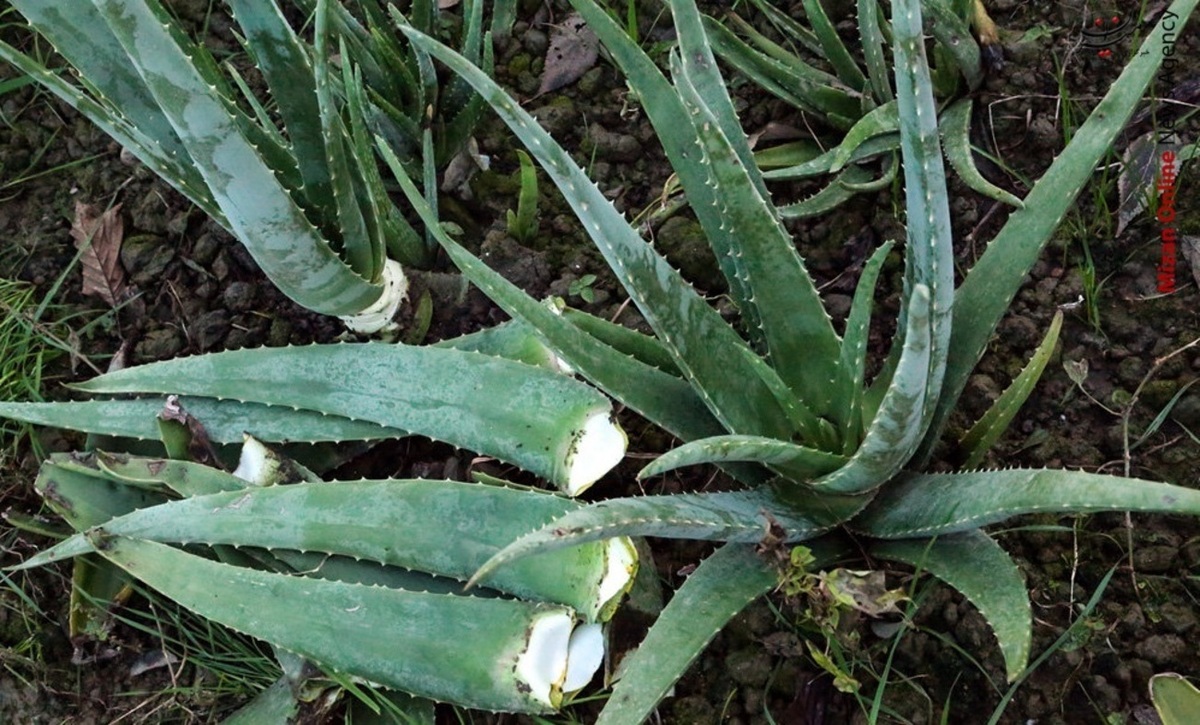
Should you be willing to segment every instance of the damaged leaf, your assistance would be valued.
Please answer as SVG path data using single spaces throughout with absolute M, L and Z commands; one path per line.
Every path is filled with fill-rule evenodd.
M 572 13 L 560 24 L 553 26 L 541 81 L 537 95 L 548 93 L 573 83 L 594 66 L 598 57 L 599 42 L 597 37 L 578 13 Z
M 78 250 L 82 250 L 80 258 L 83 270 L 82 292 L 86 295 L 96 296 L 115 308 L 122 300 L 127 290 L 124 271 L 119 259 L 124 230 L 119 204 L 100 212 L 97 206 L 77 201 L 75 207 L 75 215 L 70 233 Z

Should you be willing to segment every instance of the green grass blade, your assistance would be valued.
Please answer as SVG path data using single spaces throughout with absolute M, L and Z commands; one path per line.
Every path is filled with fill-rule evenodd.
M 519 681 L 515 668 L 533 623 L 543 617 L 571 617 L 570 611 L 560 607 L 509 600 L 449 596 L 405 591 L 301 577 L 294 577 L 230 566 L 194 556 L 161 544 L 97 534 L 92 539 L 103 556 L 156 590 L 198 614 L 302 656 L 324 668 L 441 701 L 452 701 L 464 706 L 499 711 L 545 712 L 551 709 Z
M 297 408 L 398 428 L 448 442 L 511 462 L 561 485 L 571 485 L 573 450 L 586 421 L 610 411 L 609 400 L 594 389 L 561 375 L 532 366 L 451 349 L 368 343 L 282 348 L 247 349 L 179 359 L 125 369 L 81 383 L 80 389 L 94 393 L 175 393 Z
M 1165 12 L 1116 81 L 1067 146 L 1025 198 L 1025 208 L 1016 210 L 965 278 L 959 290 L 954 311 L 955 321 L 946 376 L 934 419 L 923 446 L 923 456 L 927 458 L 965 386 L 970 373 L 982 355 L 996 327 L 1053 232 L 1072 205 L 1100 159 L 1109 152 L 1116 137 L 1124 127 L 1163 60 L 1164 23 L 1171 22 L 1173 37 L 1177 37 L 1198 0 L 1176 0 Z
M 466 78 L 521 139 L 558 186 L 595 243 L 661 341 L 712 412 L 731 432 L 789 438 L 791 433 L 789 419 L 743 353 L 749 349 L 729 324 L 651 247 L 645 243 L 586 175 L 552 138 L 492 80 L 444 46 L 406 25 L 402 30 L 417 45 Z
M 750 436 L 727 435 L 701 439 L 680 446 L 662 455 L 639 472 L 638 478 L 643 479 L 685 466 L 739 461 L 760 463 L 797 482 L 806 482 L 837 469 L 847 461 L 845 457 L 779 440 Z
M 1063 315 L 1060 309 L 1056 314 L 1044 338 L 1025 367 L 1009 386 L 960 441 L 960 446 L 968 455 L 961 468 L 972 469 L 979 465 L 986 453 L 1009 426 L 1017 412 L 1033 391 L 1056 346 L 1062 324 Z
M 785 541 L 799 541 L 814 537 L 827 529 L 780 505 L 773 495 L 762 490 L 705 494 L 686 494 L 617 498 L 604 501 L 572 511 L 541 528 L 518 538 L 486 562 L 472 577 L 471 583 L 485 577 L 498 568 L 522 558 L 584 543 L 619 536 L 649 536 L 749 543 L 761 540 L 769 525 L 782 527 Z
M 1007 680 L 1011 683 L 1025 668 L 1029 656 L 1032 634 L 1032 616 L 1029 599 L 1021 573 L 1009 555 L 988 535 L 980 531 L 969 531 L 931 540 L 914 540 L 879 542 L 871 546 L 871 554 L 884 559 L 899 561 L 929 572 L 963 594 L 979 611 L 995 634 L 1005 661 Z
M 940 474 L 907 474 L 881 492 L 862 514 L 853 520 L 851 528 L 877 538 L 927 537 L 978 528 L 1026 513 L 1089 513 L 1109 511 L 1127 511 L 1200 515 L 1200 491 L 1166 483 L 1066 470 L 1032 469 L 1009 469 Z
M 970 123 L 972 104 L 971 98 L 964 98 L 952 104 L 941 115 L 941 131 L 946 158 L 960 178 L 972 189 L 984 195 L 1021 209 L 1025 205 L 1018 197 L 994 185 L 981 174 L 974 161 L 970 143 Z

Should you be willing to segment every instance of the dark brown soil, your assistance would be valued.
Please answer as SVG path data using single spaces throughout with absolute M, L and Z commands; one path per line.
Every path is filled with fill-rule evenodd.
M 116 145 L 60 103 L 28 87 L 1 97 L 0 276 L 27 280 L 46 296 L 76 254 L 68 234 L 75 201 L 122 204 L 127 239 L 121 259 L 136 292 L 117 312 L 81 294 L 79 269 L 69 271 L 53 302 L 72 330 L 106 314 L 112 321 L 72 340 L 79 355 L 100 369 L 124 346 L 132 364 L 222 349 L 332 341 L 344 333 L 337 321 L 307 313 L 276 292 L 237 243 L 141 166 L 124 162 Z M 1156 361 L 1200 336 L 1197 286 L 1182 262 L 1175 295 L 1155 295 L 1159 225 L 1145 213 L 1114 239 L 1115 182 L 1091 186 L 1038 263 L 971 382 L 955 430 L 976 419 L 1021 368 L 1058 308 L 1087 295 L 1085 241 L 1100 281 L 1093 320 L 1084 302 L 1068 311 L 1059 353 L 987 464 L 1080 468 L 1196 485 L 1200 386 L 1184 392 L 1157 431 L 1126 457 L 1121 417 L 1112 414 L 1142 385 L 1128 416 L 1134 441 L 1176 394 L 1200 374 L 1200 347 L 1172 358 L 1150 374 Z M 1020 521 L 999 536 L 1026 574 L 1035 612 L 1034 657 L 1071 628 L 1070 639 L 1033 672 L 1007 707 L 1001 723 L 1152 723 L 1145 684 L 1154 672 L 1200 673 L 1197 633 L 1200 530 L 1190 519 L 1109 516 L 1039 517 Z M 162 645 L 154 636 L 119 625 L 106 641 L 75 648 L 63 634 L 70 574 L 55 568 L 14 580 L 46 615 L 41 618 L 11 590 L 0 589 L 0 720 L 11 722 L 209 721 L 237 704 L 239 694 L 218 700 L 203 686 L 194 695 L 165 692 L 175 677 L 191 684 L 206 676 L 195 666 L 132 677 L 130 663 Z M 894 643 L 859 622 L 845 652 L 862 687 L 859 698 L 839 693 L 803 653 L 804 624 L 794 610 L 776 601 L 757 603 L 727 627 L 659 709 L 665 723 L 834 723 L 863 721 Z M 1072 0 L 1051 6 L 1000 0 L 991 4 L 1005 34 L 1009 62 L 976 96 L 975 141 L 998 160 L 984 173 L 1021 196 L 1044 170 L 1120 69 L 1080 45 L 1080 31 L 1092 16 L 1113 12 L 1107 5 Z M 443 208 L 490 263 L 534 295 L 556 294 L 593 313 L 637 323 L 615 281 L 560 201 L 543 187 L 540 237 L 524 246 L 504 234 L 504 212 L 515 205 L 517 159 L 503 126 L 490 120 L 478 136 L 494 166 L 473 180 L 474 200 L 447 197 Z M 945 587 L 927 581 L 915 587 L 922 605 L 895 649 L 883 696 L 885 722 L 985 722 L 1007 688 L 996 643 L 978 613 Z M 603 61 L 573 87 L 528 103 L 623 208 L 633 213 L 652 205 L 670 171 L 642 114 L 627 114 L 624 83 Z M 793 225 L 812 274 L 822 284 L 835 317 L 846 312 L 859 265 L 879 240 L 898 237 L 891 194 L 853 200 L 829 217 Z M 433 292 L 435 316 L 425 341 L 458 335 L 502 320 L 502 313 L 443 266 L 418 280 Z M 966 270 L 1003 222 L 1008 210 L 954 183 L 951 190 L 959 263 Z M 499 79 L 524 98 L 534 92 L 547 37 L 530 11 L 497 57 Z M 355 476 L 391 460 L 383 475 L 463 475 L 464 458 L 446 446 L 404 443 L 356 463 Z M 657 244 L 700 288 L 718 296 L 724 285 L 685 215 L 655 228 Z M 28 485 L 37 467 L 31 452 L 0 470 L 1 508 L 35 514 L 40 508 Z M 656 565 L 669 587 L 710 550 L 700 545 L 655 545 Z M 753 133 L 771 120 L 796 121 L 787 106 L 739 85 L 746 129 Z M 1200 66 L 1200 44 L 1190 29 L 1178 41 L 1176 79 L 1153 96 L 1183 95 Z M 87 363 L 63 356 L 46 372 L 44 395 L 62 397 L 62 383 L 91 376 Z M 1192 164 L 1179 180 L 1182 233 L 1200 233 L 1200 208 L 1189 202 L 1197 177 Z M 672 442 L 627 415 L 633 454 L 654 454 Z M 634 458 L 616 469 L 598 496 L 638 492 L 633 475 L 643 462 Z M 4 536 L 3 565 L 27 557 L 46 541 L 16 534 Z M 647 622 L 632 613 L 617 621 L 617 646 L 634 644 Z M 700 488 L 712 474 L 702 472 L 653 484 L 670 491 Z M 1086 398 L 1071 382 L 1061 363 L 1087 360 Z M 1107 571 L 1117 569 L 1098 607 L 1072 627 Z M 43 432 L 38 439 L 51 450 L 69 446 L 64 437 Z M 571 284 L 594 273 L 591 303 Z M 584 722 L 594 719 L 595 705 L 580 705 L 573 712 Z M 892 331 L 885 327 L 875 333 L 881 350 Z M 907 586 L 906 573 L 897 570 L 889 583 Z M 1185 143 L 1196 139 L 1191 123 L 1179 134 Z M 74 666 L 80 651 L 94 660 Z M 481 722 L 514 720 L 476 715 Z M 781 188 L 778 197 L 806 192 Z

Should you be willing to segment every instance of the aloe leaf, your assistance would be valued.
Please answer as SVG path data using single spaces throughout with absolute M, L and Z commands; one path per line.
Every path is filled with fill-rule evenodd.
M 55 0 L 15 0 L 11 3 L 39 34 L 46 38 L 95 92 L 108 113 L 121 118 L 161 149 L 161 158 L 180 157 L 175 165 L 186 169 L 188 155 L 177 135 L 134 66 L 129 62 L 124 49 L 113 34 L 107 31 L 104 19 L 90 2 L 75 3 L 68 9 Z
M 1155 708 L 1164 725 L 1187 725 L 1200 719 L 1200 691 L 1183 676 L 1173 672 L 1157 674 L 1150 678 L 1150 695 Z
M 860 494 L 880 486 L 898 472 L 908 461 L 920 442 L 929 378 L 931 344 L 929 315 L 930 303 L 928 288 L 918 283 L 909 298 L 908 326 L 905 332 L 903 351 L 887 392 L 860 446 L 846 465 L 812 484 L 817 490 L 848 494 Z
M 111 0 L 95 0 L 102 15 L 135 64 L 205 180 L 231 229 L 280 290 L 304 307 L 326 314 L 354 314 L 378 300 L 382 290 L 340 261 L 276 177 L 279 167 L 269 166 L 258 147 L 245 135 L 245 130 L 197 63 L 195 54 L 189 55 L 177 42 L 170 17 L 154 0 L 132 3 Z
M 210 439 L 215 443 L 239 443 L 245 431 L 262 440 L 277 442 L 326 442 L 358 440 L 379 440 L 408 436 L 406 431 L 373 423 L 311 410 L 298 410 L 245 402 L 198 397 L 180 396 L 180 404 L 204 425 Z M 33 424 L 76 430 L 80 432 L 156 441 L 159 434 L 155 417 L 162 411 L 165 401 L 163 397 L 146 398 L 42 403 L 0 402 L 0 416 Z
M 620 498 L 603 501 L 570 512 L 541 528 L 516 539 L 487 561 L 472 577 L 470 584 L 485 577 L 498 568 L 521 558 L 587 542 L 619 536 L 642 536 L 736 542 L 760 541 L 770 529 L 782 528 L 784 541 L 799 541 L 814 537 L 826 529 L 791 509 L 782 507 L 771 493 L 761 490 L 706 494 L 685 494 Z
M 890 78 L 889 65 L 884 53 L 884 40 L 881 28 L 882 20 L 879 15 L 878 0 L 857 0 L 858 29 L 871 91 L 876 100 L 885 103 L 894 99 Z
M 1072 205 L 1100 159 L 1109 151 L 1117 135 L 1124 127 L 1161 62 L 1165 22 L 1171 22 L 1171 33 L 1177 38 L 1198 0 L 1176 0 L 1166 11 L 1099 104 L 1026 197 L 1024 208 L 1016 210 L 965 278 L 958 291 L 947 373 L 935 415 L 922 447 L 922 456 L 927 458 L 977 361 L 982 355 L 991 336 L 1048 239 Z
M 334 554 L 465 580 L 510 541 L 581 506 L 568 499 L 546 493 L 448 481 L 418 480 L 386 480 L 257 487 L 183 499 L 144 509 L 104 523 L 104 532 L 164 543 L 247 546 Z M 630 540 L 618 538 L 557 551 L 517 563 L 482 580 L 482 585 L 527 599 L 570 605 L 591 621 L 608 618 L 635 574 L 636 558 Z
M 865 168 L 855 165 L 843 169 L 830 183 L 815 194 L 801 201 L 777 208 L 781 219 L 803 219 L 828 213 L 852 198 L 857 193 L 849 187 L 873 180 L 871 175 Z
M 230 566 L 191 555 L 165 545 L 96 533 L 91 536 L 101 555 L 191 611 L 305 657 L 324 668 L 441 701 L 453 701 L 464 706 L 497 711 L 548 712 L 558 703 L 550 677 L 531 678 L 524 670 L 526 651 L 537 646 L 537 636 L 556 638 L 569 634 L 573 617 L 570 609 L 515 600 L 485 599 L 412 592 L 301 577 L 294 577 Z M 565 667 L 565 642 L 561 654 L 550 655 Z
M 326 158 L 312 57 L 288 24 L 277 5 L 271 4 L 265 6 L 252 0 L 231 0 L 230 8 L 246 39 L 245 46 L 254 59 L 276 103 L 276 108 L 286 130 L 303 182 L 302 192 L 308 209 L 313 213 L 320 226 L 336 217 L 334 211 L 326 206 L 332 196 L 329 165 Z
M 803 3 L 808 21 L 821 44 L 825 57 L 834 68 L 842 83 L 857 91 L 863 91 L 867 86 L 866 78 L 837 33 L 836 29 L 825 12 L 820 0 L 804 0 Z
M 834 157 L 837 153 L 837 148 L 833 148 L 805 162 L 791 166 L 765 172 L 763 177 L 769 180 L 791 180 L 817 177 L 830 173 Z M 849 158 L 849 162 L 857 162 L 900 149 L 900 133 L 889 133 L 877 137 L 871 138 L 858 145 Z
M 791 238 L 770 202 L 757 189 L 762 180 L 748 169 L 736 149 L 746 142 L 740 128 L 736 131 L 743 144 L 734 143 L 721 129 L 719 118 L 707 105 L 700 89 L 693 87 L 689 61 L 682 53 L 672 55 L 672 71 L 686 108 L 690 112 L 703 156 L 701 161 L 710 171 L 712 184 L 723 191 L 719 204 L 724 230 L 738 239 L 734 251 L 743 275 L 742 280 L 752 294 L 757 310 L 756 319 L 767 348 L 771 365 L 799 399 L 799 404 L 785 402 L 784 409 L 807 408 L 818 416 L 840 408 L 840 401 L 833 400 L 831 383 L 842 376 L 836 351 L 840 343 L 814 284 Z M 747 162 L 756 173 L 752 158 Z M 682 16 L 676 10 L 676 22 Z
M 190 461 L 140 457 L 96 451 L 95 464 L 104 475 L 129 483 L 146 485 L 163 484 L 182 497 L 186 497 L 241 490 L 247 487 L 248 482 L 224 471 Z
M 964 76 L 970 89 L 975 90 L 983 80 L 983 71 L 980 59 L 980 50 L 966 22 L 961 18 L 942 0 L 924 0 L 923 5 L 931 18 L 931 33 L 938 43 L 937 48 L 953 59 L 958 71 Z
M 1074 471 L 1041 469 L 1008 469 L 939 474 L 905 474 L 882 491 L 863 513 L 850 523 L 853 529 L 878 538 L 927 537 L 981 527 L 1027 513 L 1089 513 L 1109 511 L 1125 511 L 1200 515 L 1200 491 L 1166 483 Z
M 645 364 L 677 377 L 682 376 L 670 355 L 657 339 L 617 323 L 611 322 L 576 309 L 566 308 L 561 311 L 564 318 L 594 338 L 625 354 Z
M 845 378 L 846 389 L 842 395 L 849 400 L 849 417 L 842 422 L 841 438 L 846 446 L 856 445 L 860 438 L 867 348 L 875 289 L 884 262 L 894 245 L 894 241 L 888 240 L 872 253 L 866 262 L 859 278 L 846 322 L 841 351 L 842 366 L 848 373 Z M 844 449 L 845 454 L 853 453 L 853 449 Z
M 861 100 L 840 86 L 836 77 L 812 67 L 801 59 L 780 48 L 778 54 L 767 54 L 751 46 L 718 22 L 705 17 L 705 29 L 714 50 L 724 60 L 765 90 L 801 110 L 819 116 L 838 128 L 849 125 L 841 123 L 839 119 L 854 118 L 861 114 Z M 730 16 L 759 46 L 766 40 L 735 15 Z
M 877 107 L 857 121 L 847 133 L 842 142 L 835 150 L 830 167 L 830 172 L 835 173 L 841 170 L 849 161 L 853 152 L 868 139 L 899 131 L 899 115 L 897 102 L 893 101 Z
M 73 465 L 70 458 L 50 459 L 43 464 L 34 483 L 34 487 L 48 505 L 77 531 L 97 526 L 126 513 L 165 502 L 167 495 L 142 485 L 133 485 L 112 480 L 81 465 Z
M 708 303 L 651 247 L 645 243 L 571 158 L 539 125 L 487 76 L 441 44 L 408 26 L 400 27 L 412 42 L 467 79 L 527 146 L 556 184 L 642 313 L 715 417 L 732 432 L 783 437 L 791 436 L 787 416 L 744 356 L 747 345 Z
M 712 639 L 739 611 L 778 584 L 779 574 L 748 545 L 726 544 L 707 558 L 691 573 L 652 626 L 642 643 L 623 662 L 624 673 L 613 689 L 597 721 L 597 725 L 617 725 L 642 722 L 650 717 L 654 708 Z
M 399 428 L 501 458 L 576 492 L 589 485 L 622 457 L 625 444 L 609 449 L 619 431 L 608 420 L 610 403 L 596 390 L 556 373 L 509 361 L 451 349 L 365 343 L 287 348 L 246 349 L 178 359 L 115 371 L 80 384 L 78 388 L 93 393 L 177 393 L 304 409 Z M 604 442 L 604 461 L 595 461 L 603 470 L 588 468 L 595 453 L 591 441 Z M 583 455 L 575 454 L 579 442 L 585 442 Z
M 680 446 L 662 455 L 639 472 L 638 478 L 643 479 L 685 466 L 739 461 L 760 463 L 797 482 L 805 482 L 835 470 L 846 462 L 845 457 L 779 440 L 750 436 L 727 435 L 701 439 Z
M 410 202 L 457 267 L 505 311 L 534 327 L 571 366 L 622 403 L 676 435 L 688 440 L 722 432 L 722 427 L 690 385 L 676 376 L 645 364 L 628 355 L 604 345 L 598 345 L 597 340 L 529 296 L 456 243 L 441 229 L 428 206 L 389 149 L 380 143 L 380 150 L 391 166 Z
M 948 195 L 938 133 L 937 107 L 934 100 L 923 38 L 920 3 L 916 0 L 898 0 L 893 6 L 892 23 L 895 43 L 897 99 L 901 126 L 901 143 L 906 193 L 906 292 L 911 293 L 917 285 L 927 285 L 930 297 L 929 322 L 930 358 L 927 389 L 918 437 L 924 434 L 941 391 L 951 334 L 951 316 L 954 303 L 954 267 Z
M 219 223 L 224 224 L 224 215 L 212 197 L 203 179 L 193 165 L 186 151 L 173 155 L 167 150 L 171 144 L 162 143 L 125 117 L 108 102 L 101 99 L 97 100 L 37 62 L 6 43 L 0 42 L 0 59 L 12 65 L 86 117 L 95 125 L 132 153 L 147 166 Z
M 1021 209 L 1025 205 L 1019 198 L 989 182 L 979 171 L 975 164 L 970 144 L 970 122 L 972 103 L 971 98 L 964 98 L 952 104 L 941 115 L 941 131 L 946 158 L 960 178 L 972 189 L 991 198 Z
M 686 193 L 688 201 L 703 229 L 729 287 L 732 299 L 741 312 L 751 336 L 758 334 L 757 317 L 758 311 L 747 286 L 741 280 L 742 272 L 736 252 L 738 240 L 723 228 L 723 219 L 719 211 L 720 193 L 711 183 L 709 171 L 698 159 L 699 151 L 695 130 L 690 124 L 680 125 L 680 120 L 689 117 L 677 90 L 666 79 L 653 61 L 604 10 L 590 0 L 574 0 L 573 5 L 604 45 L 636 94 L 649 119 L 658 133 L 659 140 Z M 761 338 L 751 338 L 755 344 L 761 344 Z
M 291 682 L 287 676 L 282 676 L 268 688 L 260 692 L 251 700 L 222 721 L 220 725 L 287 725 L 293 722 L 299 711 L 299 703 L 293 691 Z
M 924 539 L 880 542 L 871 545 L 871 554 L 884 559 L 899 561 L 929 572 L 963 594 L 979 611 L 995 634 L 1005 661 L 1007 680 L 1011 683 L 1025 668 L 1030 653 L 1032 618 L 1029 599 L 1021 573 L 1009 555 L 990 537 L 981 531 L 973 530 L 929 540 Z
M 960 441 L 960 446 L 969 455 L 961 468 L 970 469 L 978 466 L 986 453 L 1008 427 L 1017 412 L 1033 391 L 1056 346 L 1063 318 L 1061 310 L 1056 313 L 1044 338 L 1025 367 L 1012 383 Z
M 642 722 L 649 718 L 654 708 L 711 640 L 739 611 L 778 584 L 780 574 L 749 545 L 725 544 L 707 558 L 690 574 L 652 626 L 640 646 L 628 655 L 622 666 L 623 671 L 597 721 L 597 725 L 615 725 Z M 830 566 L 849 550 L 840 540 L 823 538 L 807 543 L 813 552 L 815 568 Z
M 703 20 L 694 0 L 668 0 L 679 44 L 678 52 L 683 73 L 698 99 L 698 104 L 706 108 L 711 115 L 759 196 L 766 198 L 767 189 L 753 161 L 753 153 L 714 57 L 704 26 Z M 679 76 L 673 67 L 672 72 L 678 86 Z

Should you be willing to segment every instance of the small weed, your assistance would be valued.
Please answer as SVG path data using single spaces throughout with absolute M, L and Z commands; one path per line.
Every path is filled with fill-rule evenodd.
M 596 274 L 586 274 L 581 277 L 573 281 L 569 284 L 568 291 L 569 295 L 579 297 L 589 304 L 595 301 L 595 295 L 593 286 L 597 279 Z

